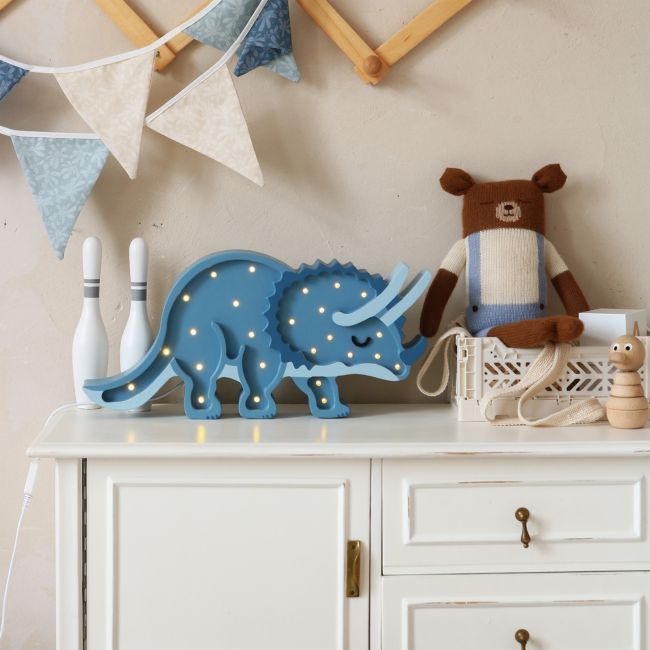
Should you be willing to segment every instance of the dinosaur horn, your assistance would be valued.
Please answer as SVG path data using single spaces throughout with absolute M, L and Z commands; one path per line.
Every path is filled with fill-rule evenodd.
M 346 313 L 338 311 L 334 313 L 332 317 L 335 324 L 342 326 L 353 326 L 369 318 L 374 316 L 387 306 L 398 294 L 405 281 L 409 271 L 409 267 L 401 261 L 391 273 L 388 284 L 383 291 L 359 308 L 350 313 Z
M 432 276 L 429 271 L 423 271 L 418 274 L 407 286 L 399 301 L 379 319 L 386 325 L 392 324 L 414 304 L 430 283 Z

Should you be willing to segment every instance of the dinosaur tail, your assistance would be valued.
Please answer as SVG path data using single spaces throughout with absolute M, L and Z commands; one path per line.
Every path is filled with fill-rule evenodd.
M 142 361 L 131 369 L 111 377 L 88 380 L 84 383 L 84 390 L 91 400 L 101 406 L 117 410 L 125 410 L 137 408 L 146 404 L 170 378 L 176 376 L 172 366 L 173 357 L 161 355 L 159 347 L 154 344 Z

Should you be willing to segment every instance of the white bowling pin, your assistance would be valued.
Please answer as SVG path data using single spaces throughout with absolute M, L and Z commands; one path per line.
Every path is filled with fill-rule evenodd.
M 128 320 L 121 339 L 120 352 L 120 370 L 124 371 L 136 365 L 145 355 L 151 346 L 153 339 L 147 311 L 147 286 L 148 252 L 147 244 L 143 238 L 132 239 L 129 249 L 129 257 L 131 288 L 131 302 Z
M 74 334 L 72 350 L 73 371 L 75 398 L 80 408 L 98 408 L 86 395 L 83 389 L 83 384 L 86 379 L 105 377 L 107 373 L 108 355 L 108 339 L 100 311 L 99 296 L 102 250 L 100 240 L 95 237 L 89 237 L 84 241 L 82 250 L 83 260 L 84 294 L 82 313 Z

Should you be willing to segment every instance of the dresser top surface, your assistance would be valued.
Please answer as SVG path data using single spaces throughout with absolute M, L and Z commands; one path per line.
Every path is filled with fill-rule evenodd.
M 352 405 L 352 415 L 346 419 L 334 420 L 317 419 L 308 414 L 304 405 L 279 405 L 279 415 L 274 420 L 249 420 L 238 417 L 233 407 L 226 407 L 222 420 L 200 421 L 186 419 L 179 405 L 154 405 L 149 413 L 128 413 L 105 410 L 85 410 L 69 407 L 56 412 L 27 451 L 30 457 L 75 458 L 262 458 L 273 457 L 403 458 L 473 455 L 592 456 L 628 456 L 650 455 L 650 428 L 635 430 L 614 429 L 605 423 L 563 428 L 537 428 L 518 426 L 493 426 L 486 423 L 461 423 L 456 420 L 456 411 L 450 405 Z

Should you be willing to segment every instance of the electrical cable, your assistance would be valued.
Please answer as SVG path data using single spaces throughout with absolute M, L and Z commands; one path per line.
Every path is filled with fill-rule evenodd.
M 32 499 L 38 473 L 40 459 L 36 458 L 31 461 L 28 471 L 23 492 L 23 498 L 21 510 L 17 523 L 13 546 L 9 562 L 0 612 L 0 639 L 2 639 L 5 630 L 6 616 L 6 611 L 11 580 L 23 522 L 26 513 Z M 80 406 L 79 402 L 65 404 L 60 406 L 50 413 L 42 429 L 47 428 L 53 417 L 63 410 L 71 407 Z M 155 402 L 165 398 L 180 387 L 184 383 L 180 381 L 163 393 L 154 397 L 150 402 Z

